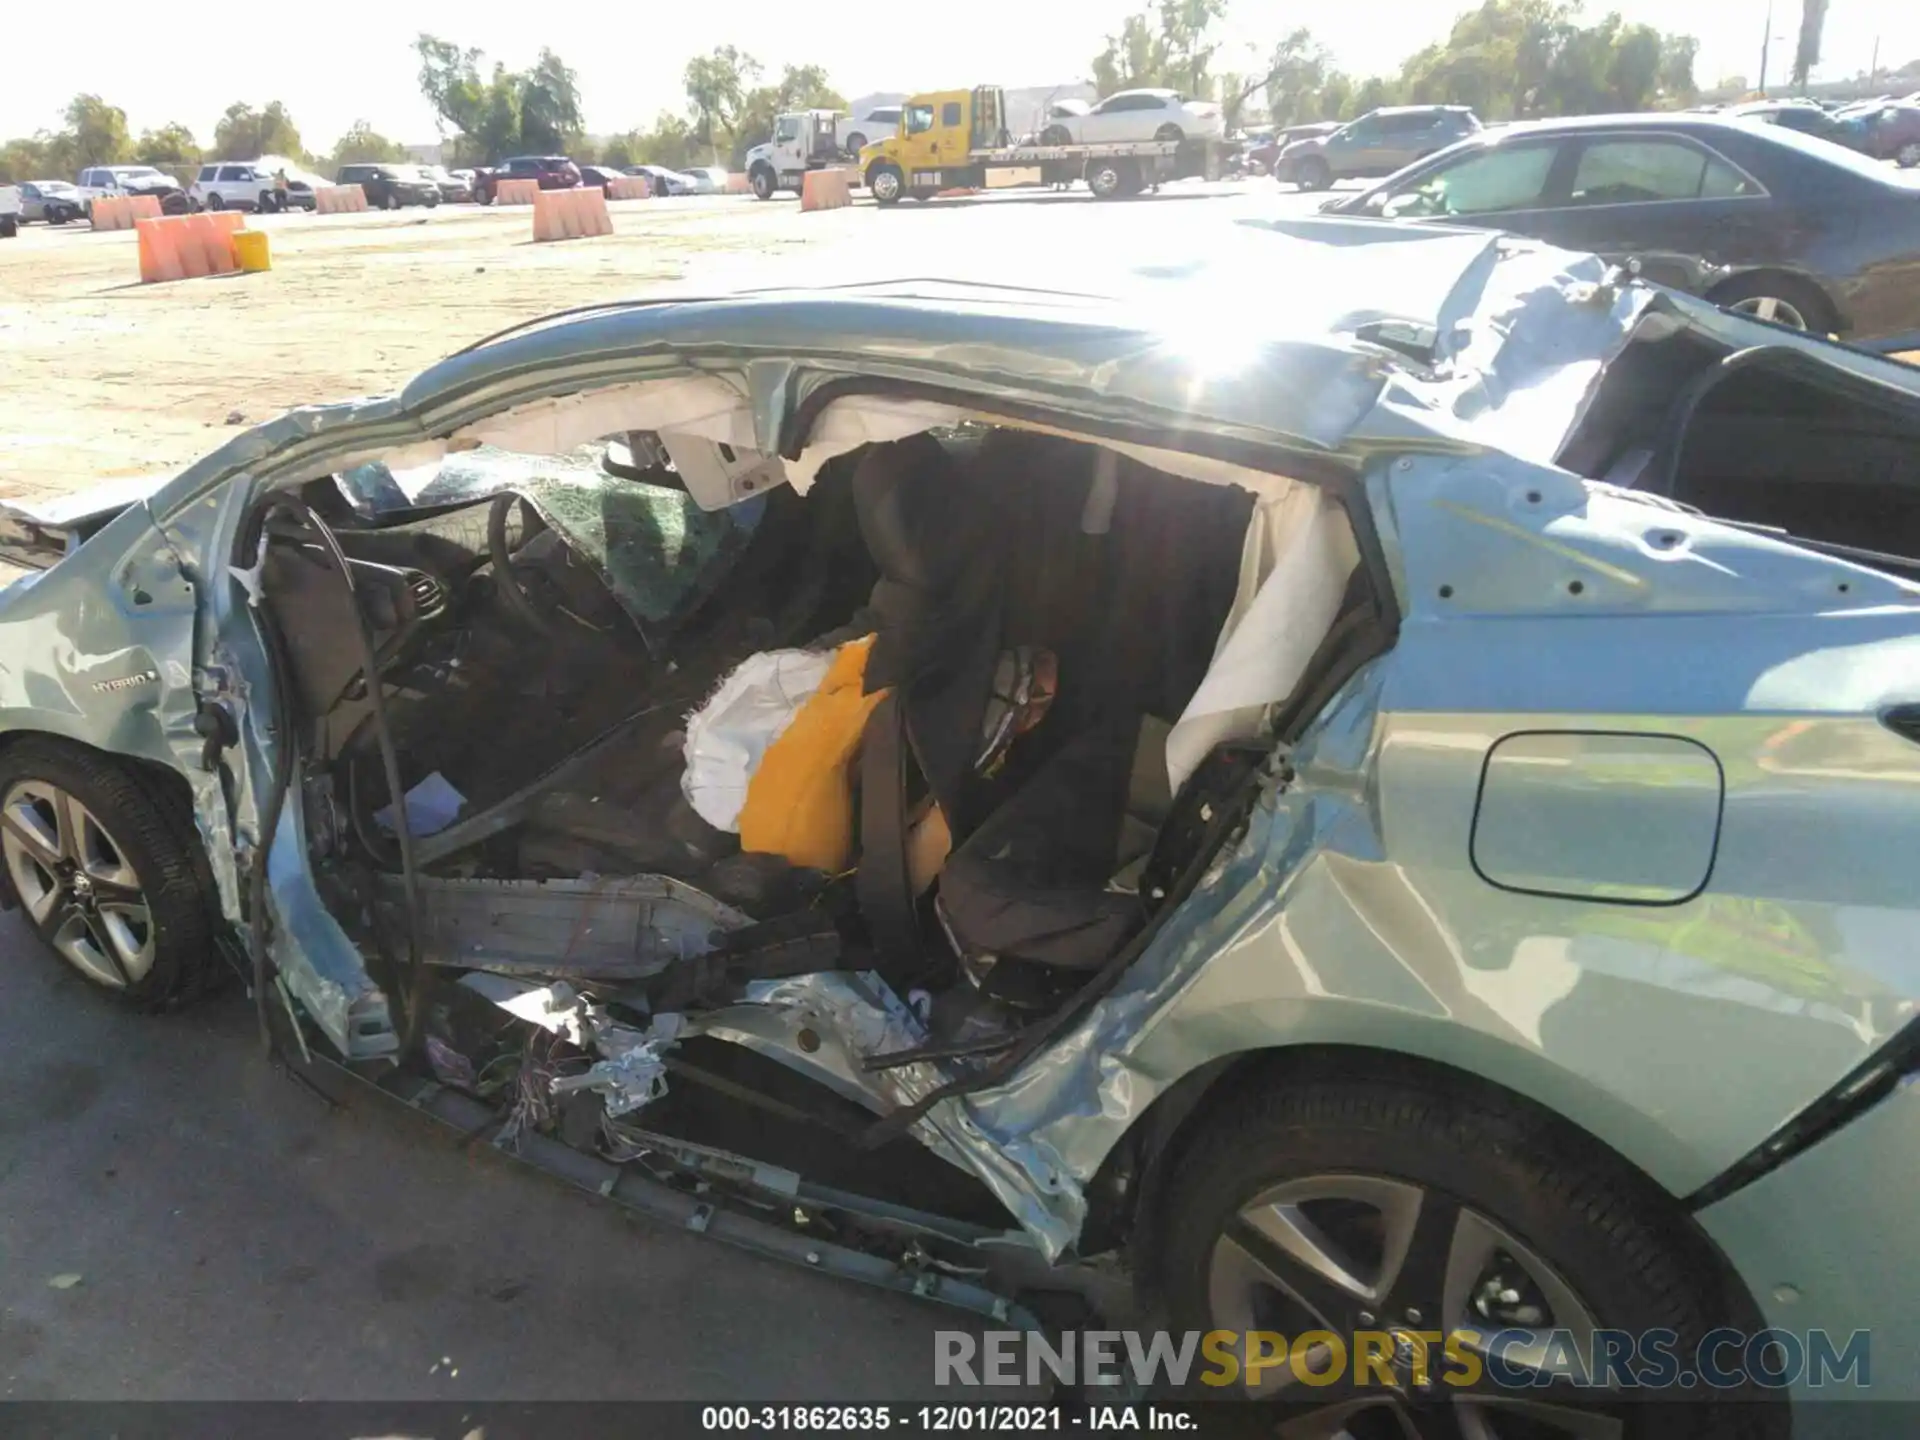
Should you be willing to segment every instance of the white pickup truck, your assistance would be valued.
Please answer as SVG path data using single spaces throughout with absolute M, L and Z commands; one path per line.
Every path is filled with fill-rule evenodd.
M 22 206 L 20 192 L 16 186 L 0 184 L 0 238 L 11 238 L 16 235 L 21 222 Z

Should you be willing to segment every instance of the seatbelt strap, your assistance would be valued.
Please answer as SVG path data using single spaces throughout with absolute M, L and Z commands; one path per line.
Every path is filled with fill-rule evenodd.
M 882 973 L 896 976 L 918 974 L 924 956 L 908 861 L 908 834 L 906 810 L 908 749 L 904 711 L 897 688 L 876 707 L 864 731 L 861 765 L 861 853 L 854 887 L 859 906 L 867 924 Z

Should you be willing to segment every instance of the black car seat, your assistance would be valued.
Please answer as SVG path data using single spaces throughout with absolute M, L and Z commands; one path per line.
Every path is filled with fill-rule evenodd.
M 1076 447 L 1096 457 L 1088 484 L 1067 487 L 1080 501 L 1082 538 L 1064 547 L 1072 562 L 1069 585 L 1050 575 L 1007 577 L 1011 626 L 1034 626 L 1033 638 L 1061 652 L 1060 697 L 1046 723 L 1052 741 L 1022 785 L 956 846 L 941 876 L 938 906 L 948 934 L 966 962 L 1012 961 L 1082 971 L 1099 967 L 1142 923 L 1146 913 L 1128 873 L 1142 864 L 1171 805 L 1165 755 L 1166 737 L 1205 675 L 1233 600 L 1253 501 L 1245 490 L 1170 477 L 1124 457 Z M 1029 578 L 1038 578 L 1045 601 L 1023 615 L 1020 594 Z
M 904 853 L 916 770 L 942 804 L 956 844 L 940 882 L 939 906 L 949 934 L 964 955 L 1005 957 L 1079 970 L 1099 965 L 1139 922 L 1139 902 L 1114 882 L 1117 872 L 1144 855 L 1167 804 L 1163 737 L 1203 677 L 1233 598 L 1252 500 L 1243 490 L 1178 480 L 1106 451 L 1053 437 L 1001 430 L 983 442 L 950 506 L 920 500 L 894 453 L 854 477 L 863 525 L 885 576 L 875 598 L 913 557 L 919 615 L 906 624 L 899 694 L 876 711 L 867 733 L 863 775 L 860 900 L 881 959 L 909 972 L 920 964 L 920 919 Z M 1059 659 L 1059 698 L 1040 730 L 1016 749 L 1022 760 L 988 786 L 969 773 L 994 662 L 1003 647 L 1043 645 Z M 940 527 L 938 564 L 928 567 L 923 556 L 932 523 Z

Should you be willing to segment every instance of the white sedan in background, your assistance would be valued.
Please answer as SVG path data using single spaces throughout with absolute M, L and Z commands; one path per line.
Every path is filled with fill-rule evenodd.
M 1177 91 L 1161 89 L 1135 89 L 1111 94 L 1083 114 L 1061 113 L 1066 107 L 1057 105 L 1050 114 L 1042 139 L 1046 143 L 1090 144 L 1221 138 L 1224 134 L 1224 120 L 1219 105 L 1191 100 Z
M 643 164 L 626 167 L 624 173 L 630 176 L 639 176 L 648 179 L 654 197 L 673 196 L 698 193 L 696 180 L 692 175 L 656 165 Z

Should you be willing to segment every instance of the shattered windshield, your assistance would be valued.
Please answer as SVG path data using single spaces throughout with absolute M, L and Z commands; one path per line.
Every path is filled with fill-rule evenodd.
M 613 476 L 603 468 L 605 444 L 597 441 L 562 456 L 532 456 L 485 446 L 451 455 L 432 465 L 396 471 L 376 461 L 338 475 L 336 483 L 357 512 L 372 519 L 402 511 L 481 501 L 505 492 L 519 493 L 601 578 L 650 643 L 658 643 L 721 583 L 757 526 L 765 504 L 757 498 L 716 512 L 703 511 L 684 489 Z

